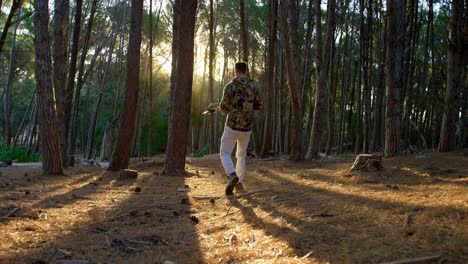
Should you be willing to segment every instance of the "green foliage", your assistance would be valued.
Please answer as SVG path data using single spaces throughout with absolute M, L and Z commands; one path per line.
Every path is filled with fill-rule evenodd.
M 195 157 L 199 158 L 204 156 L 208 154 L 209 154 L 210 145 L 208 144 L 206 144 L 201 150 L 194 154 L 194 158 Z
M 0 161 L 10 160 L 14 160 L 18 162 L 35 162 L 40 160 L 39 156 L 35 155 L 32 155 L 28 154 L 28 152 L 26 148 L 17 146 L 18 147 L 8 147 L 4 145 L 0 145 Z

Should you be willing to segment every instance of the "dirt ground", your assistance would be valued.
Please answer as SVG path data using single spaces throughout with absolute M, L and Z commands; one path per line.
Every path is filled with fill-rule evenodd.
M 224 198 L 225 177 L 217 154 L 197 159 L 191 158 L 187 167 L 189 178 L 160 176 L 161 167 L 157 165 L 141 168 L 138 180 L 118 180 L 118 173 L 111 173 L 96 167 L 74 168 L 66 172 L 68 176 L 42 176 L 39 168 L 20 167 L 0 168 L 0 263 L 68 263 L 72 260 L 85 260 L 80 263 L 362 263 L 378 263 L 425 256 L 439 256 L 434 263 L 468 263 L 468 157 L 458 153 L 430 153 L 420 156 L 405 156 L 383 160 L 384 170 L 379 172 L 349 172 L 354 156 L 336 156 L 319 161 L 293 162 L 281 158 L 265 161 L 249 159 L 245 186 L 249 191 L 268 187 L 272 189 L 234 199 Z M 154 157 L 156 164 L 160 164 L 161 157 Z

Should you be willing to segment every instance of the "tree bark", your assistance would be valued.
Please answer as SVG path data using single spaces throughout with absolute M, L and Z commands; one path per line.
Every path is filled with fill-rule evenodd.
M 182 5 L 182 0 L 177 0 L 175 5 L 180 11 L 179 15 L 185 19 L 174 19 L 178 22 L 177 29 L 177 37 L 172 41 L 177 41 L 177 48 L 176 71 L 174 87 L 174 91 L 171 91 L 171 118 L 169 121 L 169 129 L 170 133 L 168 137 L 167 150 L 167 154 L 164 165 L 163 173 L 167 175 L 185 175 L 185 164 L 186 150 L 190 120 L 193 74 L 194 58 L 194 35 L 197 4 L 197 0 L 185 0 Z M 175 13 L 179 12 L 176 9 Z
M 2 33 L 0 37 L 0 53 L 2 52 L 3 46 L 5 42 L 8 32 L 9 28 L 13 25 L 13 22 L 12 21 L 16 13 L 20 8 L 22 6 L 23 0 L 13 0 L 13 2 L 11 6 L 10 11 L 6 20 L 4 26 Z
M 63 174 L 62 165 L 62 159 L 60 147 L 60 140 L 58 126 L 58 121 L 56 113 L 53 93 L 52 70 L 50 51 L 49 23 L 48 0 L 34 0 L 34 7 L 35 11 L 34 18 L 34 23 L 35 35 L 34 40 L 35 48 L 36 80 L 38 92 L 38 106 L 41 140 L 43 167 L 44 174 L 48 174 L 59 175 Z
M 277 32 L 277 24 L 278 2 L 279 1 L 275 0 L 269 2 L 268 43 L 268 49 L 266 71 L 266 83 L 267 83 L 265 91 L 266 95 L 264 106 L 264 122 L 262 146 L 260 153 L 260 157 L 265 157 L 271 149 L 271 139 L 273 134 L 272 132 L 271 125 L 272 111 L 271 111 L 273 100 L 273 94 L 275 87 L 273 86 L 275 63 L 276 52 Z
M 115 171 L 128 168 L 131 152 L 131 144 L 137 111 L 137 107 L 139 88 L 140 58 L 141 36 L 143 5 L 143 0 L 131 0 L 130 33 L 127 60 L 127 66 L 126 90 L 123 108 L 120 117 L 120 123 L 116 145 L 116 149 L 114 150 L 108 170 Z
M 96 103 L 96 109 L 94 113 L 91 125 L 88 136 L 88 145 L 87 150 L 88 148 L 87 158 L 88 160 L 92 158 L 92 155 L 94 147 L 94 135 L 100 111 L 102 101 L 104 85 L 105 85 L 110 67 L 111 62 L 117 37 L 117 25 L 114 25 L 113 28 L 114 33 L 111 42 L 109 46 L 109 51 L 107 61 L 102 78 L 100 83 L 99 90 L 99 94 L 98 99 Z
M 73 100 L 72 114 L 70 131 L 68 141 L 68 146 L 67 155 L 69 159 L 68 162 L 69 167 L 74 165 L 74 161 L 73 157 L 76 153 L 76 144 L 78 124 L 78 114 L 80 98 L 81 91 L 83 84 L 83 79 L 84 67 L 89 46 L 89 41 L 93 24 L 94 17 L 96 12 L 97 4 L 97 0 L 93 0 L 92 4 L 90 17 L 87 26 L 84 42 L 82 49 L 79 68 L 78 77 L 75 93 Z
M 464 66 L 465 68 L 463 55 L 464 49 L 464 28 L 463 17 L 464 5 L 463 0 L 452 0 L 452 14 L 450 20 L 448 44 L 447 67 L 447 75 L 445 101 L 444 110 L 440 135 L 439 150 L 441 152 L 446 152 L 454 149 L 456 144 L 455 138 L 456 124 L 458 117 L 457 101 L 460 94 L 459 88 L 464 86 L 466 81 L 461 79 Z
M 57 116 L 59 124 L 60 142 L 61 146 L 62 158 L 65 159 L 67 150 L 66 147 L 67 138 L 66 129 L 66 120 L 65 113 L 67 97 L 67 92 L 66 87 L 67 83 L 67 74 L 68 54 L 68 36 L 69 14 L 69 0 L 62 0 L 60 1 L 54 1 L 54 31 L 53 54 L 53 62 L 54 82 Z
M 240 26 L 241 36 L 242 54 L 242 58 L 244 62 L 248 63 L 248 56 L 249 58 L 248 49 L 248 38 L 246 22 L 245 13 L 245 5 L 244 0 L 239 0 L 240 5 Z
M 209 0 L 209 7 L 210 11 L 209 16 L 209 69 L 208 100 L 210 103 L 214 102 L 214 98 L 213 94 L 214 88 L 214 77 L 213 77 L 215 53 L 214 32 L 215 28 L 214 27 L 214 19 L 213 0 Z M 208 129 L 210 149 L 210 153 L 216 152 L 215 147 L 215 143 L 214 122 L 213 115 L 208 115 Z
M 373 60 L 372 62 L 373 46 L 373 0 L 368 0 L 367 13 L 367 23 L 365 41 L 364 49 L 365 47 L 363 68 L 364 74 L 364 105 L 363 140 L 363 152 L 368 153 L 370 148 L 369 145 L 370 145 L 371 127 L 371 104 L 372 96 L 371 97 L 372 90 L 372 70 Z
M 27 108 L 25 112 L 22 120 L 19 126 L 15 137 L 13 143 L 13 147 L 15 147 L 19 144 L 18 143 L 20 136 L 20 134 L 22 131 L 26 121 L 28 113 L 30 112 L 30 108 L 32 113 L 34 111 L 34 107 L 33 105 L 36 97 L 37 85 L 32 95 L 29 103 Z M 28 120 L 31 121 L 31 118 Z
M 392 156 L 397 155 L 400 151 L 401 129 L 401 105 L 400 92 L 402 85 L 402 72 L 403 50 L 402 41 L 404 37 L 404 22 L 406 5 L 405 4 L 406 0 L 397 0 L 393 1 L 387 1 L 387 49 L 386 62 L 387 66 L 386 83 L 386 122 L 385 145 L 384 156 Z
M 79 42 L 81 27 L 82 12 L 82 8 L 83 0 L 76 0 L 76 6 L 74 22 L 74 26 L 72 38 L 72 42 L 70 60 L 67 82 L 64 106 L 63 114 L 64 120 L 64 129 L 62 138 L 66 138 L 66 141 L 62 143 L 64 149 L 68 152 L 69 144 L 68 139 L 68 135 L 70 126 L 71 112 L 73 93 L 75 85 L 75 80 Z M 69 162 L 71 157 L 67 156 L 63 157 L 64 167 L 68 167 Z
M 359 53 L 358 70 L 356 92 L 356 100 L 355 137 L 355 153 L 357 154 L 362 152 L 363 140 L 363 100 L 362 91 L 364 78 L 365 78 L 363 69 L 365 64 L 366 38 L 365 37 L 366 33 L 364 19 L 364 0 L 359 0 L 360 12 L 360 28 L 359 47 L 360 45 Z
M 153 49 L 154 45 L 153 14 L 153 0 L 150 0 L 150 35 L 149 58 L 150 59 L 149 66 L 149 75 L 148 108 L 148 113 L 147 144 L 147 156 L 152 156 L 152 126 L 153 114 L 152 116 L 153 110 Z M 161 11 L 161 7 L 163 2 L 161 0 L 161 5 L 159 8 L 156 21 L 156 32 L 158 27 L 159 17 Z
M 334 70 L 338 56 L 335 55 L 336 51 L 334 40 L 332 46 L 330 47 L 331 51 L 329 66 L 328 81 L 328 94 L 327 98 L 328 104 L 328 123 L 327 121 L 328 129 L 327 139 L 326 152 L 327 157 L 330 155 L 334 145 L 335 127 L 335 111 L 336 89 L 336 82 L 333 77 L 334 77 Z M 337 42 L 340 43 L 339 39 Z M 335 77 L 338 78 L 338 76 Z
M 297 43 L 298 39 L 298 26 L 297 9 L 295 0 L 282 0 L 281 3 L 280 14 L 282 23 L 281 23 L 284 41 L 284 54 L 287 66 L 287 70 L 291 103 L 291 107 L 293 119 L 293 126 L 290 159 L 293 160 L 300 160 L 303 158 L 302 135 L 302 105 L 303 99 L 301 96 L 301 89 L 299 77 L 298 56 L 298 47 Z
M 331 45 L 334 45 L 334 34 L 336 22 L 335 17 L 335 0 L 330 0 L 327 4 L 327 25 L 325 45 L 322 54 L 321 41 L 321 37 L 317 37 L 317 80 L 315 102 L 313 120 L 309 149 L 307 155 L 308 159 L 319 158 L 321 138 L 323 132 L 327 101 L 326 102 L 327 87 L 326 83 L 328 74 L 328 70 L 330 63 L 331 49 Z M 316 15 L 317 35 L 321 34 L 320 8 L 317 8 L 318 10 Z M 316 6 L 320 7 L 320 0 L 317 0 Z
M 376 105 L 375 110 L 376 108 L 376 113 L 374 119 L 374 127 L 372 139 L 372 143 L 371 151 L 378 151 L 382 146 L 382 139 L 381 134 L 382 136 L 383 114 L 383 102 L 385 94 L 385 71 L 386 49 L 386 44 L 385 46 L 386 41 L 385 32 L 383 34 L 379 34 L 378 48 L 379 54 L 379 74 L 378 78 L 377 91 Z M 384 22 L 385 26 L 387 24 Z
M 12 134 L 12 122 L 11 118 L 12 112 L 12 89 L 14 77 L 15 67 L 16 43 L 17 32 L 20 22 L 16 22 L 13 33 L 13 37 L 11 46 L 11 50 L 9 58 L 8 70 L 7 83 L 5 92 L 4 97 L 4 106 L 5 128 L 5 143 L 8 148 L 11 144 Z M 21 9 L 19 8 L 17 16 L 19 18 L 21 14 Z

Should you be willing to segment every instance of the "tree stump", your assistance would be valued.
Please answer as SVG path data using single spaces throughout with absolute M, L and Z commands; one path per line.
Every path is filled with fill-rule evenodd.
M 132 179 L 137 179 L 138 177 L 138 171 L 134 170 L 126 169 L 122 169 L 124 170 L 120 170 L 120 175 L 119 179 L 121 180 Z
M 358 170 L 367 170 L 373 168 L 377 170 L 381 170 L 383 168 L 382 163 L 382 157 L 381 155 L 371 154 L 359 154 L 356 158 L 354 163 L 351 168 L 351 171 Z

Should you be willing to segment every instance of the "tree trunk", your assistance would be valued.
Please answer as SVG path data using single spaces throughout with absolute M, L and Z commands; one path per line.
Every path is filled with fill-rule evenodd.
M 89 41 L 93 24 L 94 17 L 96 12 L 97 4 L 97 0 L 93 0 L 90 17 L 87 26 L 86 33 L 82 50 L 81 55 L 77 83 L 73 103 L 71 124 L 68 142 L 68 146 L 67 155 L 69 159 L 68 162 L 69 167 L 74 165 L 74 159 L 73 157 L 76 153 L 76 144 L 78 124 L 78 114 L 80 98 L 81 91 L 83 84 L 83 80 L 84 66 L 89 46 Z
M 239 0 L 240 6 L 240 26 L 241 36 L 240 34 L 242 49 L 242 58 L 245 63 L 248 63 L 248 56 L 249 58 L 248 49 L 248 39 L 246 22 L 245 13 L 245 5 L 244 0 Z
M 271 111 L 273 100 L 273 93 L 275 88 L 273 85 L 273 81 L 275 77 L 274 73 L 275 65 L 276 50 L 277 34 L 277 24 L 278 2 L 279 1 L 275 0 L 269 2 L 268 46 L 268 50 L 266 70 L 266 81 L 267 83 L 265 91 L 267 95 L 265 99 L 264 108 L 264 122 L 262 147 L 260 153 L 260 157 L 265 157 L 271 149 L 271 139 L 273 135 L 271 127 L 271 121 L 272 115 Z
M 385 33 L 379 35 L 378 47 L 379 55 L 379 75 L 378 77 L 376 105 L 375 110 L 376 108 L 376 113 L 374 119 L 374 127 L 372 139 L 373 144 L 370 150 L 374 152 L 379 150 L 382 146 L 382 137 L 381 139 L 383 120 L 383 101 L 385 93 L 385 71 L 386 49 L 386 44 L 385 46 L 386 40 Z
M 430 85 L 428 76 L 429 76 L 428 72 L 430 59 L 429 56 L 431 34 L 431 30 L 433 22 L 433 0 L 428 0 L 428 4 L 429 8 L 428 13 L 425 36 L 424 57 L 424 63 L 422 68 L 419 74 L 422 76 L 422 84 L 424 88 L 424 94 L 420 100 L 419 108 L 423 109 L 427 106 L 429 101 L 428 99 L 430 92 Z M 431 106 L 428 107 L 426 115 L 420 114 L 419 120 L 417 120 L 419 125 L 422 129 L 422 133 L 426 136 L 427 135 L 426 130 L 426 126 L 428 119 L 428 114 L 431 110 Z M 431 53 L 431 57 L 434 56 L 432 51 Z
M 409 9 L 411 13 L 410 13 L 408 25 L 408 36 L 409 34 L 408 44 L 409 48 L 407 60 L 407 66 L 405 71 L 406 75 L 406 80 L 404 77 L 404 88 L 405 94 L 407 99 L 406 100 L 403 125 L 402 124 L 403 132 L 403 148 L 409 148 L 411 144 L 410 140 L 411 136 L 411 121 L 414 103 L 417 97 L 416 98 L 417 89 L 415 92 L 414 85 L 415 79 L 416 59 L 416 50 L 418 46 L 418 34 L 419 30 L 418 23 L 418 0 L 411 0 Z
M 464 61 L 463 56 L 464 48 L 463 27 L 464 25 L 463 20 L 464 0 L 452 0 L 452 13 L 450 21 L 448 45 L 447 66 L 447 75 L 445 101 L 441 130 L 440 134 L 439 151 L 442 152 L 446 152 L 454 149 L 456 143 L 455 138 L 456 124 L 458 117 L 457 101 L 459 96 L 459 88 L 465 85 L 465 80 L 462 80 L 463 63 Z
M 328 104 L 328 130 L 326 150 L 326 155 L 329 156 L 333 148 L 334 143 L 335 127 L 335 110 L 336 88 L 336 83 L 334 79 L 334 68 L 336 63 L 335 61 L 338 56 L 335 55 L 336 49 L 334 42 L 330 48 L 331 49 L 330 53 L 331 53 L 329 60 L 330 60 L 329 64 L 330 64 L 329 68 L 328 79 L 328 94 L 327 98 Z M 340 43 L 339 39 L 337 42 Z
M 149 65 L 149 75 L 148 108 L 148 112 L 147 143 L 147 156 L 152 156 L 152 137 L 153 104 L 153 54 L 154 38 L 153 33 L 154 35 L 153 28 L 153 0 L 150 0 L 150 35 L 149 58 L 150 60 Z M 158 11 L 156 22 L 156 31 L 158 27 L 159 18 L 161 10 L 161 5 Z M 161 3 L 162 6 L 162 0 Z
M 8 70 L 7 83 L 4 98 L 4 106 L 5 128 L 5 143 L 8 148 L 11 144 L 12 134 L 12 122 L 11 118 L 12 112 L 12 89 L 14 77 L 15 67 L 16 43 L 17 32 L 20 22 L 17 22 L 14 28 L 10 54 L 9 59 Z M 19 18 L 21 14 L 21 9 L 19 9 L 17 16 Z
M 167 175 L 185 175 L 185 164 L 186 150 L 190 120 L 194 57 L 194 35 L 197 4 L 197 0 L 185 0 L 182 5 L 182 0 L 175 0 L 175 6 L 176 8 L 175 13 L 180 12 L 178 16 L 185 18 L 183 19 L 173 19 L 178 22 L 176 26 L 177 30 L 177 37 L 172 40 L 177 42 L 176 47 L 176 52 L 177 56 L 174 89 L 171 93 L 171 104 L 169 126 L 169 132 L 167 147 L 167 154 L 163 170 L 163 173 Z
M 140 55 L 142 19 L 143 7 L 143 0 L 131 0 L 130 32 L 127 59 L 127 67 L 126 90 L 123 108 L 120 117 L 120 123 L 116 145 L 116 149 L 114 150 L 108 170 L 115 171 L 128 168 L 131 152 L 131 144 L 137 111 L 137 107 L 139 87 Z
M 321 37 L 317 37 L 317 80 L 315 102 L 313 120 L 312 129 L 310 139 L 309 149 L 307 155 L 307 159 L 317 158 L 319 157 L 321 138 L 323 132 L 327 101 L 326 102 L 327 87 L 326 83 L 331 54 L 331 46 L 334 45 L 334 34 L 336 22 L 335 17 L 335 0 L 330 0 L 327 4 L 327 24 L 326 37 L 324 49 L 322 55 L 321 41 Z M 318 10 L 316 14 L 317 36 L 321 35 L 320 8 L 317 8 Z M 316 6 L 320 7 L 320 0 L 317 0 Z
M 372 95 L 371 97 L 372 89 L 372 68 L 373 63 L 372 59 L 373 45 L 373 33 L 372 29 L 373 25 L 373 0 L 368 0 L 367 13 L 367 24 L 365 40 L 364 65 L 363 63 L 364 69 L 363 68 L 364 74 L 364 112 L 363 135 L 363 152 L 368 153 L 370 148 L 369 145 L 370 145 L 371 127 L 371 103 Z
M 215 53 L 214 32 L 214 19 L 213 0 L 209 0 L 209 5 L 210 10 L 209 17 L 209 76 L 208 101 L 212 104 L 214 101 L 213 91 L 214 89 L 214 77 L 213 77 Z M 213 115 L 208 115 L 208 128 L 209 132 L 208 133 L 209 137 L 210 153 L 216 152 L 215 147 L 215 143 L 214 122 Z
M 69 14 L 70 5 L 69 0 L 62 0 L 60 1 L 54 1 L 54 31 L 53 54 L 53 64 L 55 96 L 56 102 L 57 116 L 59 124 L 60 141 L 61 147 L 62 157 L 65 161 L 67 151 L 66 146 L 67 139 L 66 128 L 66 120 L 65 113 L 67 97 L 67 92 L 66 87 L 67 83 L 67 74 L 68 54 L 68 36 Z
M 40 128 L 42 137 L 42 143 L 41 141 L 42 150 L 43 170 L 45 175 L 59 175 L 63 174 L 62 165 L 62 159 L 60 147 L 60 140 L 58 126 L 58 121 L 54 104 L 54 93 L 53 89 L 49 31 L 48 27 L 49 23 L 48 0 L 34 0 L 34 7 L 35 11 L 34 16 L 34 26 L 35 32 L 34 43 L 35 49 L 36 79 L 38 94 L 38 107 Z
M 402 71 L 403 49 L 402 40 L 404 36 L 405 0 L 397 0 L 393 1 L 387 1 L 387 49 L 386 62 L 387 66 L 386 83 L 386 122 L 385 145 L 385 156 L 394 156 L 400 152 L 401 128 L 401 117 L 400 92 L 402 85 Z
M 310 73 L 310 55 L 312 48 L 311 49 L 312 37 L 312 33 L 314 26 L 314 9 L 313 0 L 309 0 L 308 6 L 307 25 L 307 29 L 305 38 L 306 38 L 305 46 L 304 59 L 302 73 L 303 79 L 302 77 L 301 87 L 302 97 L 306 100 L 305 94 L 306 96 L 306 90 L 309 86 L 310 78 L 311 80 Z M 306 104 L 304 101 L 303 105 L 305 108 Z M 305 111 L 303 108 L 303 115 Z
M 38 101 L 36 98 L 36 102 L 35 106 L 36 106 L 33 112 L 33 121 L 30 129 L 30 133 L 28 134 L 28 138 L 26 147 L 28 151 L 28 155 L 30 155 L 32 151 L 32 146 L 35 132 L 37 127 L 38 121 Z
M 29 103 L 27 108 L 25 112 L 22 120 L 19 126 L 15 137 L 13 143 L 13 147 L 15 147 L 19 144 L 18 143 L 20 136 L 20 134 L 22 131 L 26 121 L 28 113 L 30 112 L 30 108 L 32 113 L 34 110 L 34 106 L 33 105 L 36 97 L 37 85 L 32 95 Z M 31 118 L 28 120 L 31 121 Z M 31 108 L 32 106 L 33 108 Z
M 346 49 L 344 56 L 344 61 L 346 61 L 346 67 L 343 67 L 343 77 L 344 79 L 342 83 L 340 108 L 339 123 L 338 153 L 340 154 L 343 150 L 343 145 L 346 127 L 346 104 L 348 100 L 349 88 L 351 81 L 351 73 L 352 71 L 351 66 L 352 62 L 352 58 L 350 58 L 350 54 L 352 54 L 354 34 L 354 28 L 355 27 L 351 26 L 351 31 L 350 35 L 346 35 L 345 45 L 344 46 Z M 348 20 L 350 16 L 348 13 Z M 354 8 L 352 11 L 354 12 Z
M 62 138 L 66 138 L 66 142 L 62 142 L 64 150 L 68 151 L 69 146 L 68 137 L 69 130 L 70 126 L 71 112 L 73 93 L 75 85 L 75 80 L 79 43 L 81 27 L 82 12 L 82 8 L 83 0 L 77 0 L 76 2 L 75 19 L 72 40 L 71 52 L 66 91 L 63 113 L 64 120 L 63 120 L 65 128 L 64 129 Z M 71 158 L 72 157 L 67 156 L 63 157 L 64 167 L 67 167 Z
M 365 46 L 366 39 L 365 37 L 366 33 L 364 19 L 364 0 L 359 0 L 360 12 L 360 33 L 359 44 L 360 46 L 359 53 L 358 70 L 356 92 L 356 108 L 355 145 L 355 153 L 357 154 L 362 152 L 363 140 L 363 100 L 362 91 L 364 78 L 365 78 L 363 69 L 366 61 L 365 60 L 366 47 Z
M 280 10 L 281 14 L 282 28 L 284 40 L 284 50 L 287 67 L 291 103 L 291 107 L 293 119 L 293 126 L 291 147 L 290 160 L 301 160 L 303 157 L 302 148 L 302 105 L 303 99 L 301 96 L 301 90 L 298 67 L 298 43 L 297 45 L 298 37 L 298 26 L 297 9 L 295 0 L 282 0 Z
M 110 66 L 117 37 L 117 27 L 115 24 L 113 27 L 113 36 L 110 44 L 109 49 L 106 66 L 100 83 L 99 90 L 99 94 L 98 99 L 96 103 L 96 109 L 94 113 L 88 137 L 88 147 L 87 160 L 92 159 L 92 155 L 94 147 L 94 135 L 100 111 L 102 101 L 104 85 L 105 85 Z
M 13 2 L 11 6 L 10 11 L 6 20 L 4 26 L 2 33 L 0 37 L 0 53 L 2 52 L 3 46 L 5 42 L 8 32 L 9 29 L 13 23 L 12 21 L 16 13 L 20 8 L 22 6 L 23 0 L 13 0 Z

